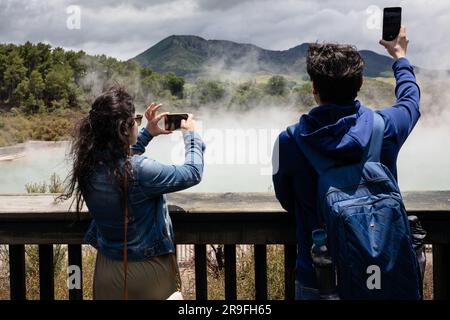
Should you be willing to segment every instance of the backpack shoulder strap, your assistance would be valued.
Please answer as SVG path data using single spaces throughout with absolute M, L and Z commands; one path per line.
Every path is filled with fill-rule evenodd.
M 326 157 L 317 151 L 311 146 L 305 142 L 300 139 L 295 139 L 295 131 L 299 124 L 295 124 L 288 127 L 287 130 L 288 135 L 293 139 L 298 146 L 301 151 L 305 156 L 313 167 L 316 172 L 320 175 L 321 173 L 334 166 L 335 164 L 334 160 Z
M 369 147 L 365 161 L 380 162 L 380 157 L 383 143 L 385 123 L 381 115 L 373 110 L 373 127 Z

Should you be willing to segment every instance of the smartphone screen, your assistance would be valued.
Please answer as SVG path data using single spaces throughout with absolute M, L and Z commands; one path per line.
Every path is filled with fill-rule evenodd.
M 394 40 L 398 35 L 400 30 L 401 24 L 401 7 L 390 7 L 388 8 L 384 8 L 383 15 L 383 32 L 382 39 L 388 41 Z
M 187 120 L 188 118 L 188 114 L 186 113 L 172 113 L 165 116 L 164 127 L 165 125 L 165 130 L 171 130 L 171 131 L 175 130 L 180 129 L 181 125 L 181 121 L 182 119 Z

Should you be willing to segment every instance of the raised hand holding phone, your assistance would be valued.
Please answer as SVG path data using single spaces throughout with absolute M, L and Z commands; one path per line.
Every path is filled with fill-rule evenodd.
M 193 121 L 193 114 L 188 114 L 188 116 L 187 120 L 183 119 L 182 121 L 181 119 L 181 129 L 183 129 L 187 131 L 195 131 L 196 129 L 196 124 L 194 119 Z
M 406 55 L 407 48 L 409 41 L 406 36 L 406 28 L 403 26 L 401 26 L 400 31 L 397 37 L 393 40 L 392 41 L 380 40 L 379 43 L 384 46 L 389 54 L 396 60 L 400 58 L 405 57 Z
M 394 59 L 398 59 L 406 56 L 407 45 L 409 41 L 406 37 L 406 31 L 405 27 L 401 25 L 402 7 L 388 7 L 383 9 L 383 22 L 382 39 L 378 42 L 385 47 L 388 52 Z
M 161 134 L 170 134 L 173 132 L 170 130 L 162 129 L 162 128 L 158 126 L 158 122 L 169 114 L 169 112 L 165 112 L 160 114 L 157 113 L 157 110 L 163 105 L 161 104 L 156 104 L 152 102 L 145 112 L 145 116 L 147 120 L 147 123 L 146 128 L 153 137 L 155 137 Z

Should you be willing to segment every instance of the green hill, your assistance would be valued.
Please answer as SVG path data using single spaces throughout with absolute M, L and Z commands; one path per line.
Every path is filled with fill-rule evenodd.
M 142 65 L 159 72 L 173 72 L 181 76 L 195 76 L 211 68 L 222 70 L 238 71 L 246 73 L 261 74 L 302 74 L 306 73 L 305 57 L 309 44 L 304 43 L 287 50 L 279 51 L 267 50 L 251 44 L 244 44 L 222 40 L 207 40 L 197 36 L 185 35 L 173 35 L 164 39 L 142 53 L 133 58 Z M 366 64 L 365 69 L 365 75 L 372 77 L 392 76 L 392 59 L 368 50 L 361 50 L 360 52 Z

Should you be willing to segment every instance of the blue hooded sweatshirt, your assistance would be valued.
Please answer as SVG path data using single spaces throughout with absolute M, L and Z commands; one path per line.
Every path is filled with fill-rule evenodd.
M 296 278 L 302 287 L 316 288 L 316 281 L 310 253 L 312 244 L 311 233 L 318 226 L 316 204 L 318 175 L 299 148 L 295 140 L 302 140 L 326 156 L 342 163 L 360 162 L 364 151 L 368 145 L 372 131 L 373 119 L 373 112 L 357 100 L 349 105 L 326 104 L 315 107 L 307 114 L 301 116 L 297 125 L 294 139 L 284 130 L 279 136 L 273 154 L 274 173 L 273 180 L 276 196 L 283 208 L 296 216 L 296 234 L 298 245 L 298 251 L 296 265 Z M 420 91 L 411 65 L 406 58 L 400 58 L 393 63 L 393 69 L 396 82 L 395 94 L 397 102 L 392 106 L 378 110 L 385 123 L 384 137 L 381 155 L 381 162 L 388 167 L 397 180 L 396 160 L 400 149 L 420 117 L 419 107 Z

